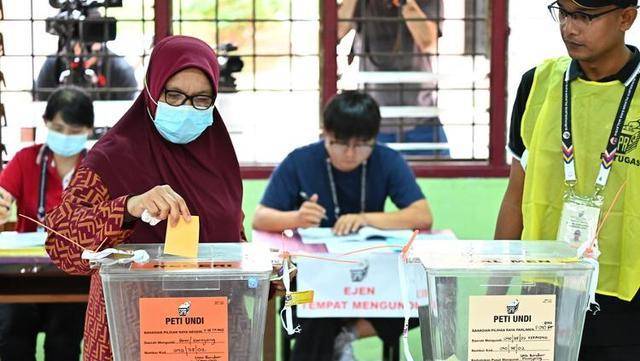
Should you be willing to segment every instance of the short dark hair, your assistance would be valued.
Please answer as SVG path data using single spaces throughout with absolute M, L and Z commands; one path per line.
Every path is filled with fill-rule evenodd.
M 43 118 L 47 121 L 52 121 L 56 114 L 60 113 L 62 120 L 69 125 L 78 126 L 83 126 L 92 128 L 94 124 L 94 111 L 92 101 L 88 94 L 80 88 L 75 86 L 66 86 L 58 89 L 49 96 Z
M 379 107 L 376 101 L 369 95 L 365 93 L 357 91 L 344 91 L 333 97 L 325 107 L 323 115 L 323 126 L 324 130 L 333 134 L 336 139 L 343 140 L 353 139 L 368 140 L 376 137 L 379 131 L 381 119 Z

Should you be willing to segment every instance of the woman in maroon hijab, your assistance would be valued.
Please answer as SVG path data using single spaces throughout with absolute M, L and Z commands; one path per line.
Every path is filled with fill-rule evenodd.
M 176 223 L 183 216 L 187 222 L 192 214 L 200 216 L 200 242 L 242 241 L 242 186 L 238 162 L 226 128 L 213 103 L 217 95 L 219 71 L 216 54 L 206 43 L 192 37 L 174 36 L 160 41 L 153 49 L 145 81 L 145 88 L 125 115 L 91 150 L 63 195 L 62 204 L 47 216 L 47 225 L 86 248 L 95 249 L 106 239 L 102 248 L 112 247 L 120 243 L 163 243 L 167 221 L 154 226 L 139 220 L 145 210 L 154 218 Z M 84 360 L 100 361 L 112 359 L 102 288 L 98 274 L 90 270 L 87 261 L 81 259 L 82 249 L 51 233 L 46 244 L 47 251 L 58 267 L 71 274 L 91 274 L 91 286 L 84 333 Z

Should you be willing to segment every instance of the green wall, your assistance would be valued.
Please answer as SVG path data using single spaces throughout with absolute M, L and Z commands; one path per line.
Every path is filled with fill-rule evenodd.
M 460 239 L 492 239 L 500 203 L 507 184 L 507 178 L 462 178 L 428 179 L 418 179 L 419 184 L 430 203 L 434 216 L 434 229 L 451 229 Z M 245 229 L 250 230 L 254 211 L 261 198 L 267 183 L 267 180 L 244 180 L 244 189 L 243 209 L 245 213 Z M 247 232 L 247 236 L 250 236 L 251 232 Z

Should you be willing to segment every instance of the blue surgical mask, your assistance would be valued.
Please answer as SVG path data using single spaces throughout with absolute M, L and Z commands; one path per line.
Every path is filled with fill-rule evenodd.
M 213 124 L 213 106 L 205 110 L 199 110 L 190 105 L 186 104 L 181 106 L 172 106 L 166 103 L 160 102 L 156 102 L 151 95 L 147 86 L 145 77 L 144 82 L 144 87 L 149 97 L 157 106 L 155 120 L 147 107 L 148 114 L 153 121 L 156 128 L 165 139 L 176 144 L 187 144 L 194 140 L 204 132 L 207 127 Z
M 64 157 L 71 157 L 81 152 L 85 147 L 88 137 L 87 133 L 75 135 L 66 135 L 49 129 L 47 135 L 46 144 L 54 153 Z
M 187 104 L 180 106 L 172 106 L 163 102 L 158 102 L 154 122 L 155 126 L 161 135 L 167 140 L 173 143 L 180 144 L 187 144 L 199 137 L 207 128 L 213 124 L 213 106 L 205 110 L 198 110 Z

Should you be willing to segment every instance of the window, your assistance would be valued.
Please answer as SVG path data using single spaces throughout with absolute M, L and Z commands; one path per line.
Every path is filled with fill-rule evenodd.
M 220 62 L 229 64 L 223 77 L 221 91 L 216 103 L 230 131 L 245 177 L 267 177 L 275 165 L 294 148 L 319 140 L 322 105 L 339 90 L 357 88 L 372 91 L 371 77 L 401 77 L 408 80 L 399 90 L 406 93 L 428 91 L 434 102 L 427 104 L 384 104 L 385 128 L 396 137 L 386 141 L 404 152 L 420 176 L 500 176 L 508 174 L 505 159 L 506 0 L 418 0 L 434 3 L 429 19 L 442 34 L 428 51 L 417 51 L 407 44 L 407 23 L 425 23 L 424 18 L 391 19 L 362 12 L 345 19 L 338 19 L 338 4 L 331 0 L 123 0 L 123 6 L 99 10 L 101 14 L 117 19 L 117 39 L 107 42 L 108 48 L 127 62 L 134 72 L 135 82 L 132 88 L 139 92 L 153 41 L 172 33 L 199 37 L 217 49 Z M 1 99 L 7 106 L 8 125 L 2 134 L 10 155 L 26 144 L 19 141 L 22 133 L 40 125 L 44 104 L 32 101 L 41 89 L 36 86 L 39 73 L 48 56 L 58 51 L 58 38 L 46 32 L 46 19 L 58 14 L 58 10 L 35 0 L 20 2 L 5 2 L 5 19 L 0 22 L 0 30 L 5 36 L 5 57 L 0 58 L 0 68 L 4 71 L 7 85 Z M 353 46 L 360 34 L 356 30 L 394 22 L 403 33 L 397 48 L 372 50 Z M 362 69 L 360 64 L 388 54 L 419 60 L 430 59 L 430 71 L 401 70 L 399 74 L 388 74 L 392 69 L 377 72 Z M 100 101 L 95 102 L 97 126 L 112 126 L 130 105 L 130 101 Z M 406 135 L 425 118 L 443 130 L 446 138 L 411 138 Z M 338 43 L 338 24 L 352 20 L 356 28 Z M 242 70 L 230 71 L 239 59 L 243 62 Z M 91 89 L 98 95 L 119 89 Z M 446 154 L 423 152 L 446 149 Z M 36 135 L 36 141 L 43 141 L 43 131 Z
M 381 93 L 383 124 L 388 132 L 395 133 L 388 145 L 404 152 L 419 176 L 503 176 L 508 174 L 504 147 L 506 138 L 505 100 L 506 66 L 506 1 L 470 0 L 418 0 L 420 8 L 409 15 L 397 7 L 397 1 L 391 1 L 359 2 L 350 15 L 331 2 L 324 2 L 325 24 L 335 23 L 338 29 L 336 33 L 322 35 L 336 39 L 342 35 L 341 24 L 350 23 L 351 31 L 340 40 L 333 64 L 324 64 L 326 68 L 336 67 L 336 76 L 332 79 L 325 78 L 325 88 L 344 89 L 385 89 L 391 95 L 389 103 Z M 412 23 L 420 25 L 422 32 L 429 34 L 428 27 L 437 27 L 439 37 L 431 36 L 432 42 L 421 43 Z M 333 63 L 329 38 L 324 49 L 325 61 Z M 397 94 L 407 90 L 412 91 L 410 99 L 397 100 Z M 437 128 L 443 129 L 446 138 L 438 136 Z M 419 135 L 410 134 L 419 127 L 423 128 Z M 424 93 L 429 94 L 429 101 L 420 100 Z M 433 152 L 446 146 L 447 153 Z M 343 0 L 343 6 L 353 1 Z M 340 14 L 333 19 L 330 14 Z
M 317 0 L 173 0 L 173 34 L 189 35 L 201 38 L 217 49 L 219 57 L 227 57 L 222 62 L 240 59 L 244 64 L 241 71 L 229 74 L 233 79 L 226 78 L 226 84 L 216 103 L 230 131 L 241 164 L 273 164 L 279 162 L 293 149 L 318 139 L 320 104 L 319 5 Z
M 8 126 L 3 131 L 2 141 L 7 147 L 9 158 L 22 147 L 32 143 L 35 129 L 44 127 L 42 120 L 45 105 L 44 101 L 51 90 L 59 85 L 59 79 L 70 66 L 62 61 L 56 64 L 56 60 L 74 60 L 65 56 L 55 57 L 68 48 L 59 42 L 59 37 L 47 32 L 47 23 L 64 27 L 65 21 L 53 21 L 54 17 L 60 16 L 60 10 L 52 7 L 47 1 L 31 0 L 27 1 L 4 1 L 4 19 L 0 21 L 0 31 L 4 36 L 5 54 L 0 60 L 0 67 L 5 75 L 6 85 L 2 90 L 2 101 L 6 106 Z M 123 0 L 123 7 L 100 8 L 92 11 L 92 18 L 107 16 L 116 18 L 116 38 L 99 51 L 91 48 L 92 42 L 87 41 L 81 53 L 85 60 L 95 61 L 94 72 L 82 80 L 82 86 L 97 99 L 132 99 L 140 89 L 154 34 L 154 0 Z M 120 117 L 113 114 L 124 114 L 131 101 L 99 101 L 95 102 L 96 127 L 111 127 Z M 116 81 L 117 74 L 108 66 L 99 66 L 108 61 L 117 61 L 126 72 L 122 82 Z M 36 142 L 44 141 L 45 132 L 36 132 Z M 42 70 L 45 63 L 51 66 Z M 68 45 L 76 42 L 72 39 Z M 64 79 L 71 79 L 71 74 Z

